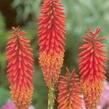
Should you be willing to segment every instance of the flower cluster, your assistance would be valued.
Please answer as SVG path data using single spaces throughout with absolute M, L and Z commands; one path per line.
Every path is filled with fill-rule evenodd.
M 105 69 L 106 65 L 105 67 L 106 58 L 104 48 L 104 44 L 100 41 L 104 40 L 104 37 L 100 37 L 100 28 L 97 28 L 95 32 L 90 32 L 86 35 L 83 38 L 84 44 L 80 47 L 81 53 L 79 54 L 80 58 L 79 68 L 80 72 L 80 77 L 85 100 L 87 109 L 96 109 L 97 104 L 98 104 L 103 87 L 103 81 L 106 79 L 105 74 L 106 73 Z
M 63 64 L 65 48 L 65 19 L 64 10 L 60 0 L 44 0 L 41 9 L 39 20 L 39 27 L 38 31 L 39 39 L 38 37 L 39 49 L 39 63 L 41 67 L 44 77 L 45 82 L 48 87 L 48 109 L 53 109 L 55 100 L 55 94 L 56 88 L 58 89 L 57 100 L 58 105 L 57 108 L 60 109 L 79 109 L 83 108 L 90 109 L 96 109 L 100 99 L 103 89 L 103 83 L 106 79 L 105 75 L 106 71 L 106 66 L 105 64 L 107 59 L 105 54 L 104 45 L 102 42 L 105 38 L 104 37 L 100 37 L 100 33 L 101 29 L 98 27 L 95 32 L 89 31 L 83 38 L 83 43 L 81 47 L 80 46 L 79 62 L 79 66 L 80 82 L 74 70 L 70 73 L 68 69 L 67 70 L 66 74 L 64 76 L 60 75 L 62 66 Z M 28 109 L 31 103 L 33 90 L 33 84 L 32 80 L 33 74 L 33 65 L 34 63 L 32 50 L 30 46 L 30 41 L 26 38 L 24 37 L 26 33 L 22 31 L 18 28 L 13 28 L 13 31 L 11 35 L 7 44 L 7 48 L 6 48 L 8 64 L 7 67 L 7 73 L 11 91 L 12 97 L 12 98 L 17 109 Z M 107 105 L 109 105 L 108 102 Z M 81 81 L 81 86 L 80 84 Z
M 7 46 L 7 55 L 8 63 L 7 67 L 8 77 L 10 85 L 10 86 L 12 97 L 14 101 L 17 108 L 18 109 L 27 109 L 29 106 L 31 102 L 33 90 L 32 78 L 33 74 L 33 58 L 32 49 L 30 47 L 29 40 L 23 37 L 25 34 L 26 33 L 22 31 L 18 28 L 13 28 L 12 36 L 9 39 Z
M 39 20 L 39 57 L 40 65 L 42 69 L 45 81 L 48 87 L 55 84 L 59 78 L 60 70 L 63 64 L 64 51 L 65 39 L 64 35 L 65 33 L 65 18 L 63 10 L 62 5 L 60 2 L 60 0 L 44 0 L 44 2 L 41 9 L 41 12 Z
M 81 92 L 79 80 L 76 74 L 75 73 L 74 69 L 71 74 L 68 69 L 65 75 L 66 76 L 60 76 L 58 87 L 58 96 L 57 100 L 58 104 L 58 109 L 81 109 L 82 101 Z

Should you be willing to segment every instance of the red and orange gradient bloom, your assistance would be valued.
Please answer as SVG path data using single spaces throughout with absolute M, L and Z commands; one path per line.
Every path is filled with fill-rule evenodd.
M 57 99 L 58 105 L 58 109 L 81 109 L 82 102 L 81 91 L 79 80 L 74 70 L 70 73 L 68 69 L 67 70 L 67 71 L 65 75 L 64 76 L 60 76 L 58 87 L 58 95 Z
M 98 27 L 95 32 L 91 32 L 91 31 L 83 37 L 83 42 L 84 42 L 82 46 L 80 48 L 81 51 L 79 55 L 80 57 L 80 61 L 79 65 L 80 75 L 82 86 L 82 87 L 84 94 L 86 104 L 86 108 L 89 109 L 96 109 L 97 104 L 98 104 L 103 87 L 103 82 L 106 78 L 105 76 L 106 70 L 105 72 L 106 55 L 104 49 L 104 44 L 102 42 L 104 39 L 104 37 L 101 37 L 100 34 L 101 29 Z
M 59 0 L 44 0 L 44 2 L 41 8 L 41 11 L 39 21 L 39 59 L 40 65 L 42 69 L 45 81 L 48 87 L 55 84 L 57 81 L 59 77 L 60 71 L 63 64 L 64 51 L 65 41 L 65 35 L 64 37 L 65 31 L 65 18 L 63 10 L 63 7 Z
M 7 56 L 8 64 L 7 68 L 8 78 L 10 85 L 11 92 L 13 101 L 14 101 L 17 109 L 28 109 L 29 106 L 31 102 L 33 90 L 32 78 L 33 74 L 33 58 L 32 49 L 30 47 L 30 41 L 22 36 L 26 35 L 24 34 L 26 33 L 22 31 L 18 28 L 13 28 L 12 36 L 9 39 L 6 50 L 7 52 Z

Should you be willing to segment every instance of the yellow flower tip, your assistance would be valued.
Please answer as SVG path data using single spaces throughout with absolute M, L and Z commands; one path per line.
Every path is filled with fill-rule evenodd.
M 99 82 L 94 81 L 96 82 L 91 81 L 93 82 L 89 84 L 90 83 L 84 83 L 82 89 L 83 87 L 83 92 L 85 97 L 86 107 L 88 109 L 96 109 L 96 107 L 99 103 L 99 100 L 101 99 L 99 99 L 101 95 L 103 88 L 103 82 L 97 81 Z M 91 86 L 93 88 L 90 88 Z M 89 85 L 90 87 L 88 87 Z
M 24 88 L 20 89 L 15 90 L 17 89 L 12 89 L 11 94 L 12 92 L 12 97 L 17 109 L 28 109 L 29 105 L 30 106 L 32 99 L 33 89 L 31 86 L 31 89 Z
M 47 86 L 51 86 L 53 84 L 57 83 L 59 76 L 61 68 L 63 64 L 63 60 L 64 54 L 63 52 L 59 54 L 55 53 L 53 55 L 49 53 L 48 54 L 44 52 L 41 52 L 39 57 L 39 61 L 42 69 L 45 81 L 47 85 Z

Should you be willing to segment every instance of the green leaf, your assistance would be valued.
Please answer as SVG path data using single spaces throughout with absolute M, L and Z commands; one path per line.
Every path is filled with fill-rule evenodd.
M 1 107 L 4 103 L 5 105 L 5 103 L 9 98 L 10 96 L 9 91 L 3 88 L 0 88 L 0 105 Z

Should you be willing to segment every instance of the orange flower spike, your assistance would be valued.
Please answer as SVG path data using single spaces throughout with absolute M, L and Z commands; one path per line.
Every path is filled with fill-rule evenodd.
M 67 69 L 66 75 L 65 73 L 65 76 L 60 76 L 58 87 L 58 95 L 57 99 L 58 105 L 58 109 L 81 109 L 82 101 L 82 97 L 80 97 L 81 93 L 81 90 L 79 80 L 77 77 L 77 74 L 76 76 L 74 69 L 71 74 Z
M 83 89 L 85 99 L 86 103 L 87 109 L 96 109 L 96 107 L 99 101 L 102 89 L 103 89 L 103 81 L 106 79 L 105 75 L 106 71 L 105 70 L 106 56 L 103 46 L 104 48 L 104 44 L 101 41 L 105 39 L 104 37 L 100 37 L 100 28 L 97 28 L 95 32 L 89 32 L 85 37 L 84 35 L 83 40 L 84 44 L 80 47 L 81 52 L 80 53 L 80 61 L 79 66 L 81 81 Z
M 62 5 L 60 2 L 60 0 L 44 0 L 44 2 L 41 9 L 41 12 L 39 20 L 39 59 L 40 65 L 42 69 L 45 81 L 48 87 L 49 86 L 52 84 L 52 85 L 56 83 L 59 77 L 61 66 L 62 68 L 63 62 L 64 53 L 65 37 L 64 38 L 65 30 L 65 18 L 63 10 Z
M 7 65 L 8 72 L 8 77 L 10 85 L 11 92 L 13 100 L 15 103 L 17 109 L 28 109 L 29 106 L 31 102 L 33 90 L 32 78 L 33 74 L 33 58 L 32 49 L 30 47 L 29 40 L 23 37 L 25 34 L 26 33 L 22 31 L 18 28 L 13 28 L 13 32 L 11 37 L 9 39 L 7 46 L 7 53 L 8 67 Z

